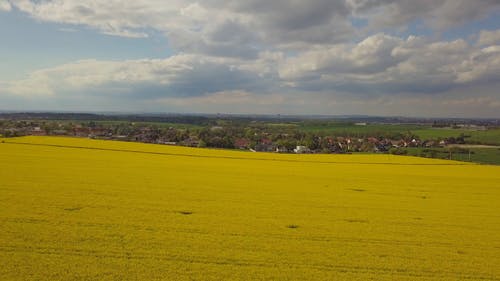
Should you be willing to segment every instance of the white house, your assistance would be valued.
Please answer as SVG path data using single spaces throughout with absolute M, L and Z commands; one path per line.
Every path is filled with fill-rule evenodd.
M 311 152 L 309 148 L 305 146 L 296 146 L 296 148 L 294 150 L 295 153 L 309 153 Z

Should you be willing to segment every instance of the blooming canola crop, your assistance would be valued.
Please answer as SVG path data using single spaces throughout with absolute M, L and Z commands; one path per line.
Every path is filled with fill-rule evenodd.
M 0 279 L 5 280 L 374 280 L 500 280 L 500 167 L 432 159 L 387 155 L 290 155 L 219 150 L 71 138 L 41 137 L 5 138 L 0 142 Z

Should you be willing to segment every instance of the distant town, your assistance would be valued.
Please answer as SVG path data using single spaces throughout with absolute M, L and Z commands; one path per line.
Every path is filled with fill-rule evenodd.
M 372 117 L 316 118 L 282 117 L 256 117 L 234 116 L 165 115 L 159 116 L 131 115 L 57 114 L 51 113 L 0 113 L 0 133 L 1 137 L 36 136 L 63 136 L 150 143 L 154 144 L 233 149 L 261 152 L 292 153 L 379 153 L 408 154 L 410 148 L 420 148 L 418 156 L 446 158 L 448 154 L 440 155 L 440 148 L 453 147 L 455 153 L 471 153 L 466 149 L 475 146 L 498 146 L 500 141 L 495 134 L 500 132 L 498 120 L 408 119 L 403 119 Z M 486 136 L 494 134 L 490 139 Z

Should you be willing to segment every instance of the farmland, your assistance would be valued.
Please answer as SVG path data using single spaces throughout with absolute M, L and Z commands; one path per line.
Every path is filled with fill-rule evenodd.
M 450 155 L 452 160 L 459 161 L 464 161 L 480 163 L 485 164 L 498 165 L 500 162 L 500 148 L 496 146 L 484 146 L 464 145 L 459 147 L 458 146 L 445 148 L 435 148 L 431 149 L 419 148 L 409 148 L 405 150 L 407 155 L 418 156 L 433 158 L 449 159 Z M 456 149 L 461 147 L 463 149 Z
M 418 129 L 413 132 L 421 138 L 426 139 L 434 139 L 450 137 L 457 137 L 460 135 L 464 135 L 468 136 L 467 141 L 469 143 L 477 143 L 493 145 L 500 145 L 500 129 L 496 129 L 481 131 L 468 130 L 458 129 L 445 129 L 428 128 L 424 129 Z
M 500 198 L 500 167 L 442 160 L 392 155 L 304 155 L 257 153 L 72 138 L 43 137 L 4 138 L 0 142 L 0 274 L 2 280 L 322 280 L 500 280 L 500 216 L 498 209 Z

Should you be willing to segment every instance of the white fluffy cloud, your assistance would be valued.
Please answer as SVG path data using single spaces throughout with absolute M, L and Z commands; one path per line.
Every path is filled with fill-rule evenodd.
M 432 42 L 423 38 L 411 36 L 405 40 L 395 37 L 382 34 L 376 34 L 356 44 L 339 45 L 312 50 L 295 57 L 287 59 L 280 67 L 280 77 L 288 82 L 291 86 L 310 90 L 315 89 L 341 89 L 345 91 L 366 93 L 395 92 L 400 92 L 404 91 L 415 92 L 437 93 L 454 87 L 472 83 L 487 82 L 495 79 L 500 70 L 500 46 L 494 45 L 483 48 L 476 47 L 461 39 L 453 41 Z
M 0 11 L 10 11 L 12 8 L 10 4 L 7 0 L 0 0 Z
M 245 61 L 223 58 L 206 57 L 198 55 L 185 55 L 172 56 L 166 59 L 149 59 L 122 61 L 109 61 L 85 60 L 37 71 L 31 74 L 27 79 L 8 82 L 3 82 L 3 92 L 11 95 L 26 96 L 45 96 L 68 95 L 68 93 L 82 93 L 100 95 L 106 94 L 119 95 L 125 98 L 133 98 L 148 99 L 162 97 L 179 97 L 200 96 L 210 93 L 229 90 L 265 91 L 272 86 L 270 70 L 266 68 L 269 61 L 268 56 L 264 54 L 258 61 L 262 61 L 262 67 L 259 63 L 248 65 Z
M 498 30 L 486 31 L 484 30 L 480 32 L 477 44 L 481 46 L 497 44 L 500 44 L 500 29 L 496 29 Z
M 364 96 L 379 93 L 417 92 L 428 93 L 438 93 L 459 86 L 496 81 L 500 72 L 500 45 L 478 46 L 462 40 L 434 42 L 424 38 L 411 36 L 405 39 L 379 33 L 369 37 L 356 44 L 343 44 L 318 47 L 294 56 L 287 56 L 282 52 L 259 52 L 253 60 L 235 58 L 207 56 L 198 54 L 179 54 L 166 59 L 149 59 L 122 61 L 108 61 L 88 60 L 80 61 L 34 72 L 27 79 L 9 82 L 4 85 L 4 91 L 14 95 L 59 95 L 63 93 L 106 93 L 125 97 L 146 99 L 164 97 L 194 97 L 221 92 L 234 91 L 242 91 L 265 94 L 275 91 L 340 92 L 349 92 Z
M 301 111 L 308 107 L 314 112 L 313 105 L 319 108 L 339 106 L 346 109 L 368 98 L 373 106 L 380 106 L 389 96 L 404 108 L 405 102 L 416 104 L 427 96 L 443 95 L 454 91 L 459 87 L 486 87 L 483 93 L 486 98 L 462 96 L 459 100 L 448 97 L 450 103 L 440 105 L 446 108 L 465 100 L 475 104 L 498 104 L 500 99 L 496 90 L 500 68 L 500 30 L 478 32 L 475 43 L 469 38 L 446 41 L 441 40 L 438 33 L 474 20 L 482 19 L 499 11 L 499 0 L 401 0 L 319 0 L 303 1 L 277 0 L 273 1 L 257 0 L 207 0 L 203 1 L 185 0 L 140 0 L 136 1 L 104 0 L 83 1 L 71 0 L 0 0 L 0 10 L 7 11 L 14 9 L 41 22 L 66 23 L 65 28 L 89 27 L 101 33 L 117 36 L 135 38 L 161 35 L 166 37 L 174 53 L 170 58 L 115 61 L 99 60 L 83 60 L 33 72 L 26 79 L 0 82 L 0 96 L 50 98 L 57 99 L 75 97 L 118 97 L 122 100 L 141 100 L 147 104 L 206 105 L 238 107 L 250 104 L 270 108 L 281 103 L 289 105 L 293 110 Z M 400 30 L 418 22 L 437 32 L 435 36 L 397 36 Z M 358 20 L 366 20 L 367 27 L 355 26 Z

